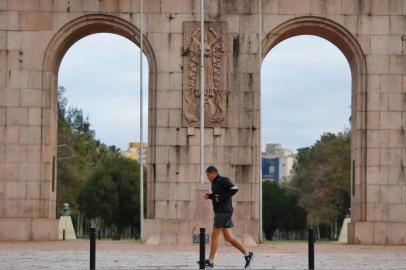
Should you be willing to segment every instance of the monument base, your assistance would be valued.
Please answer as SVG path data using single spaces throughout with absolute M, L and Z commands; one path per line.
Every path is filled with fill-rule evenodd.
M 341 228 L 339 237 L 338 242 L 343 244 L 347 244 L 348 242 L 348 225 L 351 221 L 351 218 L 346 217 L 344 220 Z
M 58 239 L 58 219 L 38 218 L 0 218 L 0 241 L 52 241 Z
M 200 227 L 206 228 L 206 232 L 210 235 L 212 226 L 211 222 L 206 222 L 192 221 L 181 219 L 144 219 L 144 239 L 141 241 L 148 245 L 189 245 L 193 244 L 193 235 L 199 234 Z M 234 230 L 234 234 L 245 246 L 256 246 L 257 244 L 256 238 L 245 229 L 251 227 L 246 224 L 251 222 L 237 221 L 241 226 L 237 225 Z M 221 236 L 220 242 L 221 246 L 227 244 Z
M 59 220 L 59 240 L 63 240 L 64 234 L 63 232 L 65 231 L 65 240 L 76 240 L 76 236 L 74 228 L 72 221 L 71 216 L 61 216 Z
M 367 222 L 353 222 L 349 223 L 348 228 L 348 243 L 353 244 L 371 244 L 386 245 L 384 244 L 393 245 L 402 245 L 406 244 L 406 222 L 374 222 L 371 221 Z

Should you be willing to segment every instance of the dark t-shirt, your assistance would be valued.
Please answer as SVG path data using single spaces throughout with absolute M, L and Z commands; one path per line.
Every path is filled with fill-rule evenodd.
M 232 201 L 231 197 L 238 191 L 238 187 L 233 184 L 228 177 L 223 177 L 219 175 L 213 180 L 211 188 L 212 192 L 209 197 L 212 201 L 214 213 L 233 213 Z

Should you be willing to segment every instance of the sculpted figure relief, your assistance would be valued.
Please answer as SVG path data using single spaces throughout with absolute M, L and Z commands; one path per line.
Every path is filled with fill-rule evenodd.
M 205 126 L 210 127 L 225 126 L 226 98 L 226 58 L 225 47 L 226 41 L 223 37 L 223 33 L 226 33 L 226 23 L 207 23 L 205 29 L 204 59 L 205 63 L 205 91 L 204 95 L 205 105 Z M 184 25 L 184 55 L 183 86 L 183 122 L 184 126 L 200 126 L 200 77 L 201 45 L 200 36 L 201 30 L 198 22 L 186 22 Z

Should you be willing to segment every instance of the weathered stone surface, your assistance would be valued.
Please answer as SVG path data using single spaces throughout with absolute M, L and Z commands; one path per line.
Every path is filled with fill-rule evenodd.
M 0 11 L 0 25 L 2 26 L 1 29 L 4 30 L 19 30 L 20 23 L 19 20 L 19 15 L 17 11 L 8 11 L 2 10 L 4 11 Z
M 406 21 L 404 17 L 405 16 L 391 16 L 390 19 L 390 33 L 393 34 L 404 34 L 404 30 L 406 26 Z
M 175 14 L 184 13 L 190 13 L 193 7 L 193 1 L 185 0 L 170 0 L 166 1 L 162 1 L 161 4 L 161 12 L 166 13 L 177 13 Z
M 41 125 L 41 114 L 42 116 L 41 108 L 29 108 L 28 113 L 28 124 L 31 125 Z
M 400 36 L 372 36 L 371 39 L 371 53 L 376 54 L 401 54 L 402 50 L 402 37 Z
M 402 244 L 406 242 L 406 227 L 405 223 L 400 223 L 392 223 L 387 226 L 391 228 L 388 231 L 388 235 L 390 235 L 390 241 L 388 241 L 389 243 L 394 244 Z
M 402 190 L 400 185 L 393 185 L 391 186 L 381 186 L 380 189 L 380 201 L 384 203 L 401 203 L 402 194 Z
M 403 130 L 406 126 L 406 83 L 404 47 L 406 5 L 403 0 L 262 0 L 262 41 L 258 39 L 258 2 L 243 0 L 234 1 L 222 0 L 205 2 L 207 39 L 206 52 L 206 123 L 205 138 L 206 164 L 216 164 L 224 175 L 231 177 L 241 188 L 236 197 L 236 233 L 244 239 L 258 239 L 260 209 L 259 205 L 258 152 L 260 85 L 258 48 L 261 41 L 263 55 L 284 39 L 301 34 L 310 34 L 326 38 L 339 47 L 347 56 L 353 72 L 352 133 L 352 157 L 356 162 L 355 194 L 352 198 L 352 223 L 349 231 L 351 243 L 404 243 L 406 192 L 403 169 L 406 164 L 406 154 Z M 56 115 L 55 92 L 57 67 L 52 64 L 63 57 L 63 46 L 78 40 L 84 28 L 92 32 L 113 32 L 139 41 L 139 0 L 35 0 L 8 0 L 0 2 L 0 198 L 0 240 L 56 240 L 55 205 L 55 193 L 52 189 L 52 158 L 55 154 L 56 136 Z M 155 173 L 148 173 L 148 224 L 145 237 L 153 237 L 160 243 L 187 243 L 201 224 L 211 225 L 211 204 L 201 199 L 208 186 L 198 184 L 200 155 L 199 104 L 199 5 L 198 1 L 178 0 L 144 0 L 145 52 L 151 65 L 150 74 L 151 96 L 148 159 L 148 168 L 155 168 Z M 8 234 L 3 233 L 14 226 L 16 231 Z M 192 98 L 192 102 L 186 103 L 184 98 Z
M 43 241 L 47 239 L 57 239 L 58 235 L 58 219 L 52 218 L 54 219 L 38 218 L 32 220 L 32 235 L 30 240 L 37 241 Z
M 400 129 L 401 127 L 401 121 L 402 121 L 400 112 L 381 112 L 380 115 L 380 128 L 385 129 Z
M 384 34 L 388 34 L 389 32 L 389 16 L 360 16 L 359 19 L 359 33 L 362 34 L 375 34 L 379 35 Z
M 27 152 L 27 147 L 26 145 L 14 144 L 7 144 L 6 147 L 6 161 L 11 162 L 23 162 L 27 160 L 28 150 Z
M 83 11 L 90 11 L 94 12 L 96 11 L 100 11 L 100 5 L 101 1 L 97 0 L 85 0 L 87 1 L 83 1 Z
M 388 209 L 388 220 L 392 222 L 403 222 L 406 217 L 406 206 L 403 204 L 392 204 Z
M 22 181 L 18 182 L 6 182 L 6 198 L 9 199 L 25 199 L 26 197 L 26 183 Z
M 91 0 L 90 1 L 76 0 L 68 0 L 70 1 L 62 0 L 42 0 L 41 3 L 41 9 L 46 11 L 53 10 L 69 12 L 76 11 L 80 11 L 82 8 L 82 2 L 91 2 Z
M 359 1 L 359 5 L 360 11 L 367 14 L 382 15 L 393 15 L 402 14 L 403 10 L 403 2 L 400 0 L 372 0 L 370 1 Z
M 28 11 L 24 12 L 20 12 L 20 30 L 40 30 L 44 31 L 53 29 L 52 28 L 52 14 L 48 12 L 43 12 Z
M 403 91 L 401 91 L 402 87 L 402 77 L 397 75 L 385 75 L 381 76 L 381 91 L 383 92 L 398 93 Z
M 40 167 L 38 163 L 20 163 L 19 168 L 19 178 L 24 181 L 34 181 L 32 180 L 38 181 L 37 184 L 37 186 L 40 179 Z
M 311 0 L 311 13 L 314 14 L 341 14 L 342 12 L 341 8 L 342 6 L 342 1 L 340 0 Z
M 31 224 L 31 219 L 27 218 L 6 218 L 2 217 L 1 219 L 0 217 L 0 238 L 4 241 L 25 241 L 32 240 L 30 236 L 32 231 Z
M 294 1 L 296 0 L 283 0 L 285 1 L 280 1 L 280 9 L 279 13 L 282 14 L 306 14 L 310 13 L 310 0 Z
M 205 77 L 205 126 L 209 127 L 220 126 L 225 126 L 227 97 L 227 59 L 228 43 L 226 38 L 227 28 L 227 23 L 208 23 L 205 30 L 205 69 L 204 73 Z M 199 24 L 195 22 L 184 22 L 183 57 L 183 122 L 184 126 L 199 126 L 200 112 L 199 100 L 200 98 L 200 68 L 201 62 L 200 41 L 199 37 L 201 32 Z
M 17 1 L 13 0 L 5 0 L 3 1 L 7 2 L 7 9 L 10 10 L 18 10 L 16 11 L 25 10 L 37 10 L 39 7 L 39 1 L 25 0 L 21 0 Z
M 361 244 L 361 243 L 366 244 L 373 244 L 374 240 L 373 235 L 374 237 L 374 224 L 371 222 L 351 222 L 349 225 L 349 231 L 350 237 L 354 238 L 349 240 L 351 240 L 351 242 Z
M 387 166 L 400 166 L 401 162 L 401 149 L 390 149 L 384 148 L 380 150 L 380 165 Z
M 367 200 L 366 198 L 367 203 L 378 203 L 380 202 L 379 185 L 373 185 L 371 184 L 367 186 Z

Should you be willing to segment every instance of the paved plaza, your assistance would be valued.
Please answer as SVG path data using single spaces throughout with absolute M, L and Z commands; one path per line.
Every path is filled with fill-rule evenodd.
M 97 242 L 97 269 L 197 269 L 198 246 L 179 246 L 175 247 L 165 246 L 154 247 L 141 245 L 132 241 L 122 241 L 116 242 L 106 240 Z M 17 269 L 32 269 L 36 270 L 55 269 L 89 269 L 89 262 L 88 241 L 82 240 L 75 241 L 57 242 L 0 243 L 0 270 Z M 406 269 L 406 246 L 359 246 L 332 244 L 317 244 L 316 249 L 316 269 L 325 270 L 395 270 Z M 278 243 L 274 244 L 268 244 L 253 248 L 256 256 L 252 269 L 307 269 L 307 248 L 305 243 Z M 216 262 L 216 269 L 242 269 L 243 258 L 230 247 L 222 247 Z

